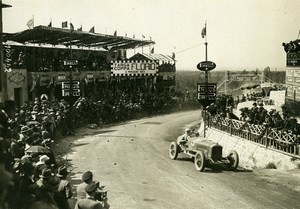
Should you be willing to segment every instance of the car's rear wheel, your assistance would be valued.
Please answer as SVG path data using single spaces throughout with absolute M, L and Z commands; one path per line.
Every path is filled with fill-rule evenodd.
M 227 158 L 229 162 L 228 166 L 230 170 L 236 170 L 239 164 L 239 158 L 238 153 L 234 150 L 232 150 L 229 154 Z
M 176 160 L 179 152 L 180 151 L 180 147 L 178 146 L 176 142 L 172 142 L 170 145 L 169 150 L 169 155 L 172 160 Z
M 195 167 L 197 171 L 203 171 L 205 168 L 206 163 L 206 159 L 204 153 L 201 151 L 200 151 L 196 153 L 194 160 Z

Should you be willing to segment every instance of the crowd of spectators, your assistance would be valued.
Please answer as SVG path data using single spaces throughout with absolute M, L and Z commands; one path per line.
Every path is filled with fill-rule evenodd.
M 268 110 L 264 108 L 264 104 L 262 101 L 258 102 L 254 100 L 252 106 L 253 107 L 244 107 L 240 109 L 241 113 L 240 118 L 236 116 L 233 112 L 233 105 L 232 100 L 230 95 L 221 95 L 217 97 L 216 101 L 206 108 L 211 116 L 221 117 L 225 118 L 234 119 L 242 121 L 246 123 L 257 125 L 262 125 L 267 128 L 271 128 L 293 134 L 300 135 L 300 125 L 297 121 L 297 119 L 291 116 L 287 109 L 282 108 L 282 114 L 274 109 Z M 245 98 L 244 94 L 241 98 Z
M 37 98 L 32 102 L 28 102 L 19 108 L 16 108 L 13 101 L 6 101 L 0 107 L 0 209 L 45 208 L 67 208 L 67 199 L 72 197 L 65 179 L 67 174 L 65 165 L 57 162 L 57 158 L 51 150 L 52 144 L 64 135 L 72 135 L 76 129 L 84 125 L 91 124 L 100 125 L 109 124 L 126 120 L 136 118 L 158 114 L 168 113 L 175 110 L 182 110 L 183 108 L 200 107 L 193 95 L 188 92 L 183 93 L 174 91 L 160 94 L 145 93 L 137 91 L 128 92 L 120 91 L 112 91 L 99 95 L 95 95 L 89 98 L 78 98 L 74 104 L 70 105 L 65 100 L 57 101 L 41 101 Z M 59 191 L 58 188 L 64 188 Z
M 62 71 L 66 70 L 63 61 L 69 59 L 70 55 L 69 49 L 53 49 L 37 47 L 21 47 L 13 46 L 12 57 L 12 67 L 16 69 L 21 68 L 31 69 L 33 71 L 51 72 Z M 77 67 L 82 70 L 97 71 L 106 70 L 110 70 L 110 63 L 106 60 L 106 56 L 98 52 L 78 50 L 73 50 L 73 59 L 79 60 Z
M 252 93 L 242 94 L 241 96 L 237 95 L 239 96 L 236 96 L 235 102 L 236 106 L 241 102 L 252 101 L 256 101 L 258 97 L 259 98 L 263 97 L 263 93 L 252 92 Z

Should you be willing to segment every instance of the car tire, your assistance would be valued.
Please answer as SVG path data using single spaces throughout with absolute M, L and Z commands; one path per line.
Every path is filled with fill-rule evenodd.
M 230 151 L 230 152 L 227 158 L 229 160 L 229 164 L 228 165 L 229 169 L 235 171 L 237 168 L 239 164 L 239 157 L 238 153 L 234 150 Z
M 178 146 L 176 142 L 172 142 L 169 147 L 169 155 L 172 160 L 176 160 L 179 152 L 180 150 L 179 144 Z
M 206 158 L 203 152 L 202 151 L 198 151 L 200 152 L 197 152 L 194 158 L 194 162 L 195 168 L 197 171 L 202 172 L 205 168 L 206 162 Z

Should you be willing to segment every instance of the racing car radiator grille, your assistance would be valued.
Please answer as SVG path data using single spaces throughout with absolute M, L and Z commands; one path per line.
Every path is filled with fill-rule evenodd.
M 213 161 L 217 161 L 222 160 L 222 147 L 220 146 L 216 146 L 212 147 L 211 157 Z

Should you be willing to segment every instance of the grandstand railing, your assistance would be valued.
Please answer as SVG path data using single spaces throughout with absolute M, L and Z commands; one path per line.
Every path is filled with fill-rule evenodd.
M 263 125 L 256 125 L 243 121 L 216 116 L 208 116 L 208 126 L 228 133 L 231 135 L 243 138 L 260 145 L 265 147 L 265 148 L 281 152 L 285 154 L 290 155 L 297 157 L 300 157 L 300 149 L 299 142 L 300 136 L 282 130 L 278 130 L 273 128 L 269 128 Z

